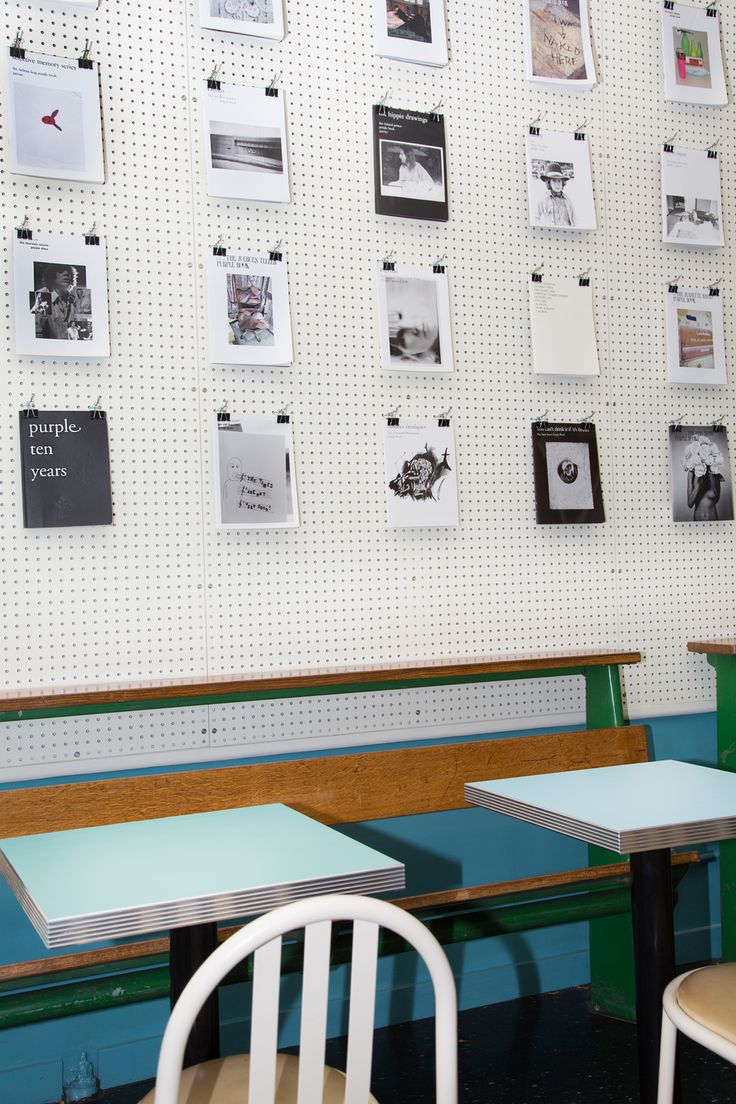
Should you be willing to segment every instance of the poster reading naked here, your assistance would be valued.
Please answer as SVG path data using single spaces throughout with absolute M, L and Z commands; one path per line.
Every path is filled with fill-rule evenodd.
M 532 82 L 552 87 L 583 91 L 596 85 L 596 77 L 590 36 L 587 0 L 524 0 L 525 12 L 525 44 L 526 78 Z

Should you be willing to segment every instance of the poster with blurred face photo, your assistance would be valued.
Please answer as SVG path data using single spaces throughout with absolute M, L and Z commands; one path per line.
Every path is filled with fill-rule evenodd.
M 420 269 L 401 267 L 390 271 L 378 270 L 379 331 L 382 369 L 411 372 L 448 372 L 453 370 L 453 365 L 448 282 L 446 274 Z

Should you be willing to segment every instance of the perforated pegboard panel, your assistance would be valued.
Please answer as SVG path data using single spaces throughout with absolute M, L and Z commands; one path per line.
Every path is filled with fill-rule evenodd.
M 733 524 L 692 526 L 670 523 L 666 422 L 678 414 L 700 425 L 720 413 L 736 434 L 732 386 L 719 392 L 666 386 L 662 284 L 669 275 L 697 285 L 722 276 L 730 371 L 735 338 L 730 310 L 734 251 L 734 110 L 664 105 L 659 69 L 658 2 L 592 4 L 601 85 L 582 96 L 541 90 L 524 83 L 521 0 L 476 5 L 472 20 L 459 0 L 448 0 L 450 65 L 435 71 L 373 57 L 370 4 L 350 6 L 287 0 L 287 39 L 274 47 L 199 28 L 195 0 L 105 0 L 95 13 L 7 2 L 0 18 L 8 42 L 21 26 L 28 49 L 76 55 L 89 37 L 101 62 L 108 183 L 94 186 L 4 176 L 1 201 L 7 231 L 27 213 L 34 229 L 80 233 L 95 222 L 107 238 L 113 356 L 97 363 L 19 359 L 7 348 L 8 405 L 0 418 L 0 533 L 3 684 L 14 687 L 342 663 L 585 646 L 642 648 L 648 661 L 624 672 L 632 713 L 680 712 L 711 701 L 713 688 L 704 660 L 685 654 L 685 641 L 733 631 L 732 568 Z M 101 392 L 109 420 L 116 524 L 110 530 L 22 530 L 15 410 L 33 391 L 41 408 L 87 407 Z M 218 61 L 226 83 L 266 85 L 277 70 L 287 107 L 293 199 L 287 207 L 206 198 L 201 143 L 201 81 Z M 217 532 L 212 518 L 211 414 L 225 399 L 236 412 L 266 414 L 292 404 L 302 522 L 297 531 Z M 295 348 L 294 367 L 261 369 L 211 365 L 207 359 L 205 257 L 220 233 L 230 248 L 266 249 L 281 238 L 288 258 Z M 390 87 L 392 104 L 429 110 L 443 97 L 448 139 L 450 222 L 438 224 L 380 219 L 373 212 L 370 108 Z M 388 530 L 383 497 L 382 414 L 398 405 L 403 417 L 430 416 L 451 407 L 457 435 L 461 525 L 457 530 Z M 375 263 L 393 248 L 400 263 L 427 265 L 446 252 L 451 294 L 456 371 L 451 377 L 380 372 L 374 284 Z M 536 527 L 528 424 L 544 410 L 561 421 L 595 412 L 608 521 L 604 526 Z M 571 130 L 587 120 L 600 230 L 575 236 L 527 228 L 524 159 L 525 126 L 541 112 L 543 129 Z M 526 287 L 528 270 L 543 262 L 547 274 L 591 272 L 602 370 L 600 379 L 566 381 L 533 376 Z M 706 145 L 720 137 L 727 248 L 713 255 L 660 244 L 659 142 L 679 129 L 683 144 Z M 298 742 L 340 742 L 394 730 L 376 694 L 352 700 L 311 699 L 301 711 L 296 735 L 291 705 L 225 708 L 227 735 L 210 716 L 201 758 Z M 580 690 L 568 679 L 487 687 L 481 706 L 508 728 L 518 719 L 559 719 L 580 711 Z M 432 692 L 389 697 L 414 735 L 426 727 L 409 723 L 412 707 L 425 710 L 434 734 L 481 722 L 475 687 L 443 692 L 450 716 Z M 86 763 L 159 762 L 191 757 L 185 733 L 177 750 L 153 712 L 144 761 L 129 748 L 115 759 L 82 751 Z M 724 11 L 726 54 L 732 58 L 736 25 Z M 29 735 L 27 773 L 41 772 Z

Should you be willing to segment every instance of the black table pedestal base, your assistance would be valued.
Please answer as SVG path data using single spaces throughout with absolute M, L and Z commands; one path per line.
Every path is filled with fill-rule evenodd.
M 187 983 L 198 968 L 217 947 L 217 923 L 207 923 L 199 925 L 170 929 L 170 998 L 172 1008 Z M 206 1002 L 194 1022 L 186 1047 L 184 1062 L 185 1067 L 219 1057 L 219 1010 L 217 989 Z

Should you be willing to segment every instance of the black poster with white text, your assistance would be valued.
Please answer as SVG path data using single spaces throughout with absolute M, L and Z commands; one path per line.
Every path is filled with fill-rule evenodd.
M 444 119 L 437 115 L 384 107 L 373 105 L 375 206 L 376 213 L 388 216 L 436 221 L 448 221 L 447 166 Z
M 107 423 L 104 417 L 93 417 L 89 411 L 40 411 L 28 418 L 23 410 L 19 414 L 24 521 L 25 528 L 43 528 L 65 526 L 112 525 L 112 507 Z
M 578 524 L 603 523 L 605 519 L 597 447 L 595 426 L 591 423 L 533 423 L 532 429 L 533 457 L 537 524 Z

